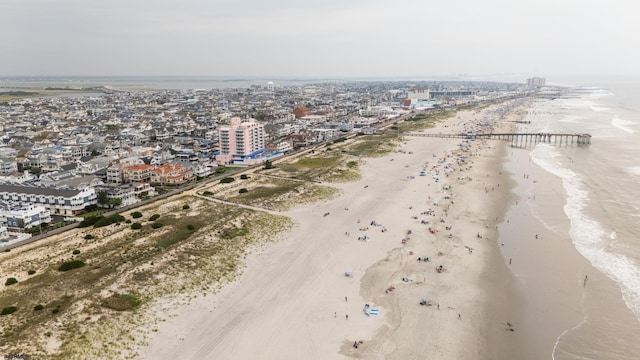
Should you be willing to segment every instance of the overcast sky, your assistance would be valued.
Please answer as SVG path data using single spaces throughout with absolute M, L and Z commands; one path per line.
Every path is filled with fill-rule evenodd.
M 480 75 L 507 73 L 522 74 L 526 76 L 640 74 L 640 20 L 640 2 L 632 0 L 483 0 L 185 0 L 0 0 L 0 75 L 164 75 L 253 76 L 362 77 Z

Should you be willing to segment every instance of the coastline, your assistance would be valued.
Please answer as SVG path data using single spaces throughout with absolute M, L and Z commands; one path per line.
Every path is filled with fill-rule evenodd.
M 513 319 L 517 330 L 512 337 L 520 350 L 519 359 L 553 359 L 557 360 L 583 358 L 633 359 L 637 356 L 638 346 L 635 340 L 640 332 L 640 326 L 635 315 L 624 302 L 619 286 L 610 278 L 597 269 L 578 251 L 570 234 L 572 224 L 566 213 L 567 195 L 562 179 L 546 170 L 534 161 L 531 149 L 510 149 L 504 168 L 514 182 L 514 199 L 508 207 L 504 221 L 499 224 L 500 238 L 504 260 L 514 259 L 510 267 L 514 274 L 513 291 L 520 298 L 521 308 Z M 577 152 L 573 157 L 576 163 L 586 160 L 583 152 Z
M 460 139 L 406 138 L 395 153 L 368 159 L 362 169 L 362 178 L 357 182 L 334 185 L 343 191 L 339 198 L 321 203 L 301 206 L 284 213 L 297 223 L 284 240 L 248 256 L 246 269 L 239 281 L 226 286 L 217 294 L 199 298 L 180 310 L 180 315 L 167 317 L 149 341 L 149 347 L 140 349 L 141 358 L 202 358 L 214 353 L 221 358 L 303 358 L 335 358 L 337 352 L 348 358 L 410 358 L 430 353 L 435 358 L 509 358 L 515 353 L 505 326 L 516 307 L 504 285 L 512 282 L 509 270 L 500 257 L 495 218 L 501 218 L 510 195 L 504 190 L 489 194 L 484 189 L 490 184 L 507 184 L 499 159 L 505 152 L 503 144 L 472 142 L 467 149 L 468 163 L 452 167 L 451 178 L 436 182 L 432 176 L 417 176 L 421 168 L 434 166 L 439 158 L 454 162 L 460 155 Z M 437 131 L 444 124 L 452 131 L 482 115 L 462 110 L 457 116 L 426 131 Z M 377 316 L 368 316 L 362 311 L 365 304 L 380 311 Z M 429 209 L 435 210 L 429 226 L 420 223 Z M 416 262 L 418 256 L 429 256 L 430 262 Z M 449 199 L 441 186 L 451 184 Z M 440 264 L 446 269 L 441 274 L 435 270 Z M 417 304 L 422 299 L 428 301 L 427 307 Z M 436 231 L 433 235 L 427 231 L 428 226 Z M 363 341 L 357 349 L 351 345 Z M 366 235 L 367 241 L 355 240 Z M 437 329 L 433 337 L 429 329 Z M 349 269 L 353 276 L 344 276 Z

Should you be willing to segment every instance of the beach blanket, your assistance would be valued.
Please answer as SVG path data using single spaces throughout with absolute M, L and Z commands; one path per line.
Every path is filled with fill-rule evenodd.
M 369 310 L 369 315 L 377 315 L 379 311 L 378 309 L 373 309 Z

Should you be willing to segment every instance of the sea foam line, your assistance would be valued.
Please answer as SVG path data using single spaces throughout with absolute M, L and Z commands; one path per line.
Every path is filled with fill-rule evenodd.
M 544 144 L 539 144 L 531 154 L 533 162 L 548 172 L 561 178 L 567 197 L 567 201 L 564 207 L 564 211 L 570 221 L 570 227 L 569 234 L 577 251 L 588 260 L 594 267 L 617 283 L 621 290 L 626 305 L 636 316 L 640 321 L 640 268 L 633 260 L 620 254 L 609 253 L 605 249 L 610 239 L 599 223 L 585 215 L 583 210 L 588 199 L 588 192 L 583 189 L 583 184 L 576 173 L 567 168 L 563 168 L 559 160 L 559 155 L 551 146 Z
M 616 116 L 611 120 L 611 125 L 612 125 L 617 128 L 631 134 L 635 133 L 636 132 L 632 129 L 626 126 L 627 125 L 631 125 L 635 124 L 635 122 L 621 119 Z

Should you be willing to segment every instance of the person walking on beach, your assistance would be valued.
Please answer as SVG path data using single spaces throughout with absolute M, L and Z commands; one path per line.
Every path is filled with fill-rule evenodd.
M 347 296 L 345 296 L 345 302 L 349 301 L 348 300 Z
M 588 277 L 589 276 L 585 275 L 583 283 L 583 287 L 586 287 L 587 279 L 588 281 Z
M 345 315 L 346 320 L 348 320 L 348 314 Z

